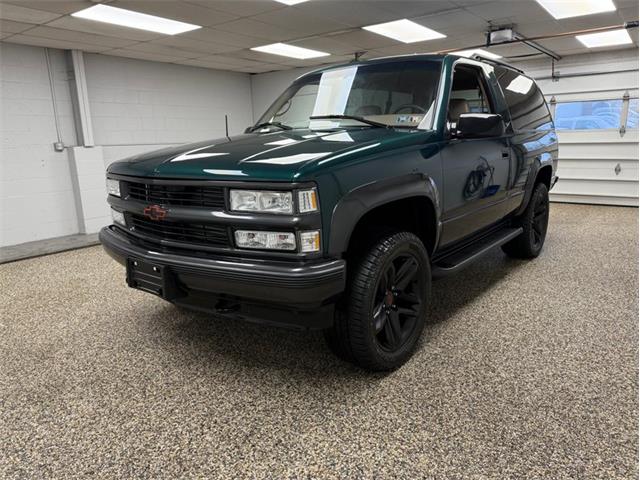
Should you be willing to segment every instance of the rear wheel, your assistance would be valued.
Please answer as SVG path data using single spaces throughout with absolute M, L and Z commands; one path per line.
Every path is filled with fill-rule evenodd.
M 546 236 L 549 217 L 549 200 L 548 189 L 544 183 L 538 183 L 535 187 L 526 210 L 516 221 L 516 226 L 523 227 L 523 233 L 503 246 L 502 249 L 508 255 L 515 258 L 528 259 L 537 257 L 541 252 Z
M 424 326 L 431 279 L 430 266 L 427 252 L 419 238 L 407 231 L 383 236 L 369 248 L 355 268 L 350 280 L 346 305 L 336 316 L 333 328 L 326 333 L 329 345 L 338 355 L 370 370 L 378 371 L 395 369 L 403 364 L 411 355 L 417 343 Z

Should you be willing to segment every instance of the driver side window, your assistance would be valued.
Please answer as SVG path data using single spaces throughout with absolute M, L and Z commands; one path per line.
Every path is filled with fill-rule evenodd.
M 473 67 L 462 65 L 455 68 L 448 108 L 448 121 L 453 129 L 457 123 L 460 115 L 466 113 L 492 113 L 491 107 L 484 87 L 484 83 L 480 76 L 480 71 Z

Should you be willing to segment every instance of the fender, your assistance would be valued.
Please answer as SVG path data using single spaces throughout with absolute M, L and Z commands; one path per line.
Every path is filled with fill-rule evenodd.
M 541 163 L 539 158 L 536 158 L 530 169 L 529 173 L 525 187 L 525 192 L 522 203 L 515 212 L 515 216 L 521 215 L 527 207 L 530 199 L 532 195 L 536 179 L 540 171 L 544 168 L 548 168 L 553 169 L 553 165 L 551 161 Z M 553 177 L 553 171 L 552 174 Z
M 421 173 L 413 173 L 386 179 L 357 187 L 346 194 L 336 205 L 332 213 L 329 246 L 329 253 L 338 256 L 347 250 L 352 233 L 359 220 L 368 212 L 379 206 L 395 201 L 413 197 L 424 197 L 430 200 L 434 208 L 436 224 L 436 235 L 434 245 L 438 245 L 441 226 L 441 205 L 439 193 L 435 181 L 430 177 Z

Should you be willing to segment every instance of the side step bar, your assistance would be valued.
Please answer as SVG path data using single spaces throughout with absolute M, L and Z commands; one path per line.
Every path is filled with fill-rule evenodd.
M 486 236 L 467 246 L 460 250 L 454 252 L 443 258 L 439 259 L 436 263 L 432 265 L 432 275 L 434 279 L 441 278 L 457 273 L 495 248 L 504 244 L 521 234 L 524 230 L 521 227 L 517 228 L 505 228 Z

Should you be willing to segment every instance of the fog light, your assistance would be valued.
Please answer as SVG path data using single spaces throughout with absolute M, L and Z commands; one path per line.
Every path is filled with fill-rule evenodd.
M 113 222 L 122 226 L 126 226 L 126 222 L 124 214 L 114 209 L 111 209 L 111 214 Z
M 320 250 L 320 232 L 316 230 L 317 231 L 308 231 L 300 233 L 300 251 L 305 253 L 312 252 L 316 252 Z
M 240 248 L 259 249 L 284 250 L 290 251 L 296 249 L 296 245 L 295 234 L 284 232 L 250 231 L 242 230 L 237 230 L 235 233 L 236 246 Z

